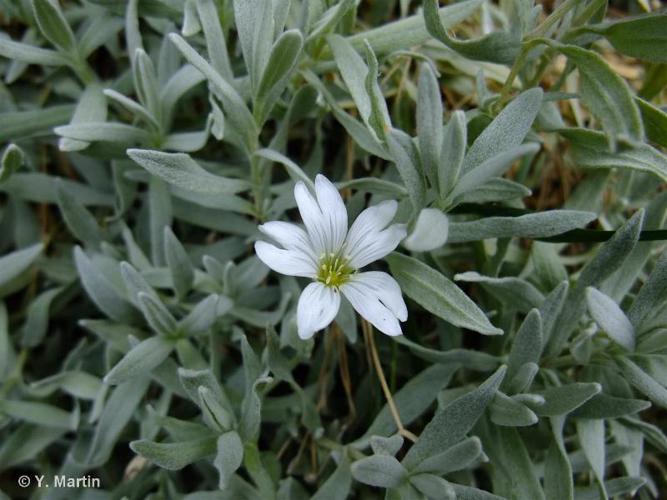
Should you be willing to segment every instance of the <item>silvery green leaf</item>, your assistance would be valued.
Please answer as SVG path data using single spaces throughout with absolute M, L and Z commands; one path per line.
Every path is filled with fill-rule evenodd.
M 31 393 L 36 393 L 42 396 L 50 395 L 55 391 L 60 389 L 66 393 L 78 398 L 90 400 L 95 400 L 99 392 L 102 388 L 102 381 L 98 378 L 86 372 L 80 371 L 64 371 L 55 375 L 30 383 L 30 389 Z
M 542 103 L 543 93 L 540 88 L 533 88 L 520 94 L 510 102 L 474 141 L 465 157 L 463 164 L 463 173 L 465 174 L 492 157 L 517 147 L 521 144 L 529 132 Z
M 520 395 L 521 392 L 528 389 L 531 385 L 535 377 L 539 370 L 539 365 L 531 361 L 519 366 L 512 378 L 508 380 L 507 389 L 508 393 Z
M 303 38 L 298 30 L 289 30 L 282 34 L 276 41 L 271 50 L 271 54 L 261 75 L 256 91 L 254 114 L 257 120 L 258 124 L 262 124 L 268 116 L 276 102 L 282 93 L 299 60 L 303 44 Z
M 428 409 L 436 398 L 437 394 L 449 381 L 454 372 L 460 367 L 451 363 L 445 365 L 434 365 L 427 368 L 415 376 L 393 395 L 394 402 L 404 425 L 408 425 Z M 367 446 L 371 436 L 378 435 L 386 437 L 397 431 L 395 422 L 391 414 L 389 406 L 385 405 L 377 415 L 366 431 L 363 437 L 355 442 L 355 446 Z
M 197 9 L 196 0 L 185 0 L 183 11 L 183 21 L 181 30 L 181 34 L 186 37 L 190 37 L 197 34 L 201 31 L 201 26 Z
M 32 9 L 39 28 L 43 35 L 47 39 L 54 45 L 65 52 L 75 53 L 76 49 L 76 43 L 74 35 L 61 10 L 58 3 L 52 2 L 48 0 L 32 0 Z
M 132 66 L 134 83 L 135 89 L 140 102 L 159 123 L 161 119 L 161 103 L 159 97 L 159 86 L 156 71 L 152 61 L 146 52 L 141 48 L 137 48 L 133 55 L 134 59 Z
M 0 404 L 0 412 L 7 415 L 11 418 L 40 426 L 71 430 L 76 430 L 76 423 L 73 419 L 73 415 L 55 406 L 37 402 L 4 399 Z
M 448 196 L 449 199 L 454 200 L 471 191 L 473 191 L 479 186 L 490 180 L 491 178 L 500 176 L 517 160 L 523 156 L 535 154 L 539 149 L 539 145 L 530 143 L 532 144 L 524 144 L 512 149 L 504 151 L 487 159 L 472 169 L 465 172 L 455 184 Z
M 178 326 L 176 320 L 161 302 L 155 299 L 152 295 L 145 292 L 139 292 L 137 296 L 140 308 L 148 324 L 157 334 L 169 337 L 175 335 L 178 331 Z
M 387 455 L 392 456 L 396 455 L 403 445 L 404 441 L 403 437 L 399 434 L 396 434 L 390 437 L 371 436 L 370 440 L 370 444 L 374 454 L 379 455 Z
M 66 186 L 60 181 L 56 183 L 56 193 L 58 204 L 61 214 L 71 233 L 80 241 L 92 248 L 97 249 L 104 238 L 101 230 L 95 218 L 91 212 L 78 202 L 75 196 L 68 190 Z
M 505 375 L 506 367 L 502 365 L 499 369 L 478 387 L 472 391 L 459 397 L 437 412 L 433 418 L 426 426 L 420 435 L 418 440 L 409 450 L 402 463 L 407 469 L 412 469 L 424 460 L 449 448 L 463 439 L 483 413 L 485 409 L 492 400 Z
M 443 107 L 438 80 L 430 65 L 423 62 L 420 67 L 418 83 L 418 96 L 416 112 L 417 134 L 424 170 L 433 185 L 437 185 L 437 174 L 440 167 L 441 153 L 443 138 Z
M 510 65 L 517 56 L 520 50 L 521 42 L 520 38 L 514 34 L 506 32 L 494 32 L 477 39 L 460 41 L 450 38 L 438 15 L 438 0 L 425 0 L 423 12 L 426 27 L 431 35 L 453 50 L 470 59 Z
M 543 342 L 542 321 L 540 313 L 538 309 L 532 309 L 528 314 L 521 325 L 514 338 L 507 363 L 508 367 L 506 380 L 510 381 L 518 372 L 521 367 L 526 363 L 532 363 L 539 364 Z
M 219 474 L 219 488 L 223 491 L 228 485 L 231 477 L 241 465 L 243 461 L 243 454 L 244 450 L 243 445 L 239 436 L 235 431 L 230 431 L 220 435 L 217 441 L 217 453 L 214 462 Z
M 130 125 L 120 123 L 100 122 L 86 122 L 86 123 L 58 126 L 53 129 L 56 134 L 63 137 L 80 141 L 89 142 L 98 142 L 120 143 L 121 145 L 132 146 L 148 145 L 151 141 L 151 137 L 148 132 L 140 128 Z
M 470 465 L 480 458 L 483 453 L 482 448 L 482 444 L 479 438 L 474 436 L 466 438 L 442 452 L 425 459 L 414 468 L 410 470 L 411 474 L 429 472 L 435 474 L 442 475 L 465 469 Z
M 629 88 L 625 80 L 612 70 L 602 57 L 593 51 L 570 45 L 561 45 L 557 49 L 567 56 L 578 68 L 581 82 L 581 95 L 583 100 L 592 112 L 600 121 L 603 127 L 609 135 L 610 143 L 615 146 L 617 137 L 621 136 L 637 141 L 643 141 L 644 132 L 639 110 L 633 99 Z
M 499 278 L 484 276 L 472 271 L 468 271 L 454 276 L 455 281 L 471 282 L 480 284 L 508 307 L 522 312 L 526 312 L 535 307 L 539 307 L 545 299 L 541 292 L 528 282 L 520 278 L 512 277 L 505 277 Z
M 399 283 L 404 293 L 433 314 L 454 325 L 470 329 L 486 335 L 496 335 L 504 333 L 491 324 L 485 314 L 458 287 L 442 274 L 416 259 L 393 252 L 387 259 L 393 275 Z
M 82 58 L 86 59 L 97 49 L 111 40 L 118 35 L 118 32 L 122 29 L 124 24 L 122 20 L 116 17 L 105 15 L 101 15 L 94 18 L 80 37 L 78 43 L 78 49 Z
M 377 58 L 370 45 L 366 42 L 364 46 L 368 70 L 365 80 L 365 85 L 366 91 L 370 99 L 371 110 L 367 125 L 375 132 L 373 133 L 381 140 L 386 140 L 386 133 L 391 127 L 391 121 L 386 102 L 378 82 L 378 77 L 379 69 Z
M 538 241 L 534 241 L 531 247 L 531 261 L 535 269 L 535 279 L 540 284 L 542 289 L 551 290 L 567 279 L 567 272 L 563 264 L 560 259 L 558 251 L 553 244 Z
M 356 6 L 356 0 L 343 0 L 325 11 L 312 27 L 310 32 L 307 37 L 306 43 L 310 43 L 315 41 L 321 36 L 326 34 L 336 28 L 336 26 L 350 10 Z
M 525 443 L 518 431 L 514 428 L 500 427 L 492 434 L 494 438 L 493 447 L 489 447 L 488 451 L 492 460 L 503 459 L 504 467 L 500 472 L 511 485 L 512 490 L 519 498 L 544 499 L 545 497 L 533 463 L 526 448 Z
M 354 140 L 357 145 L 366 151 L 381 158 L 389 160 L 391 156 L 373 132 L 367 127 L 363 125 L 357 120 L 353 118 L 339 106 L 335 99 L 318 78 L 314 74 L 304 71 L 303 74 L 304 78 L 316 88 L 324 98 L 336 118 Z
M 386 136 L 387 146 L 393 161 L 397 168 L 405 186 L 413 206 L 414 211 L 419 210 L 424 207 L 426 192 L 426 188 L 423 176 L 418 163 L 418 157 L 415 151 L 414 144 L 409 136 L 403 132 L 397 129 L 392 129 Z
M 438 182 L 437 184 L 440 197 L 444 199 L 457 182 L 462 168 L 467 147 L 467 130 L 465 112 L 458 110 L 453 112 L 449 120 L 442 133 L 442 142 L 439 155 L 437 174 Z
M 226 80 L 230 81 L 233 77 L 224 33 L 220 24 L 220 16 L 213 0 L 195 0 L 198 17 L 198 21 L 201 23 L 206 41 L 208 55 L 211 61 L 213 68 L 221 74 Z M 186 37 L 188 34 L 183 33 Z
M 26 321 L 23 327 L 22 345 L 26 347 L 34 347 L 41 343 L 45 336 L 48 330 L 51 304 L 63 291 L 64 287 L 58 287 L 47 290 L 40 294 L 31 302 L 26 311 Z
M 116 443 L 125 427 L 133 416 L 149 385 L 149 379 L 145 377 L 137 377 L 136 379 L 121 384 L 114 389 L 111 395 L 106 401 L 97 422 L 92 440 L 84 462 L 94 467 L 104 463 L 108 460 Z
M 370 177 L 362 177 L 336 183 L 336 185 L 339 190 L 349 188 L 355 190 L 376 194 L 384 194 L 396 198 L 403 198 L 408 195 L 407 190 L 402 186 L 394 182 L 378 178 Z
M 349 42 L 348 40 L 338 35 L 332 34 L 327 37 L 327 41 L 333 53 L 337 66 L 364 123 L 371 129 L 369 122 L 372 110 L 371 99 L 367 91 L 365 82 L 369 71 L 367 66 L 362 58 Z
M 10 142 L 3 151 L 0 160 L 0 183 L 6 180 L 24 164 L 24 154 L 21 148 Z
M 424 252 L 434 250 L 445 244 L 447 240 L 449 223 L 448 217 L 441 210 L 433 208 L 425 208 L 420 211 L 412 233 L 404 239 L 403 244 L 408 250 Z
M 644 410 L 651 406 L 649 402 L 644 400 L 624 398 L 611 396 L 604 393 L 600 393 L 589 400 L 573 412 L 573 416 L 578 418 L 599 419 L 617 418 L 633 414 Z
M 351 468 L 352 476 L 358 481 L 373 486 L 387 488 L 393 488 L 397 487 L 407 479 L 408 472 L 395 457 L 387 455 L 375 455 L 363 458 L 352 463 Z
M 181 299 L 186 296 L 192 285 L 194 278 L 194 269 L 186 250 L 174 234 L 170 227 L 166 226 L 164 229 L 164 251 L 165 259 L 171 274 L 174 290 Z
M 199 398 L 203 419 L 215 432 L 225 431 L 231 428 L 234 422 L 233 414 L 226 408 L 224 404 L 212 390 L 204 386 L 199 386 L 197 391 Z
M 606 497 L 606 493 L 604 489 L 605 463 L 605 421 L 602 419 L 578 419 L 576 422 L 577 435 L 584 454 L 602 490 L 602 494 Z
M 135 378 L 139 375 L 150 371 L 164 361 L 174 348 L 174 342 L 158 337 L 150 337 L 131 349 L 104 377 L 104 382 L 111 385 L 116 385 Z
M 4 382 L 5 378 L 9 373 L 12 368 L 10 362 L 14 356 L 13 350 L 11 344 L 9 334 L 7 309 L 4 301 L 0 301 L 0 368 L 0 381 Z
M 457 201 L 459 203 L 471 203 L 480 204 L 489 202 L 493 202 L 513 200 L 526 197 L 531 195 L 531 190 L 523 185 L 508 179 L 496 177 L 490 179 L 474 189 L 461 195 Z
M 446 500 L 455 500 L 457 497 L 455 491 L 449 482 L 442 478 L 436 475 L 425 473 L 419 473 L 421 474 L 411 475 L 409 479 L 411 484 L 428 498 L 436 498 Z
M 597 286 L 610 276 L 615 269 L 620 266 L 636 245 L 643 224 L 644 210 L 639 210 L 620 228 L 616 232 L 612 238 L 602 245 L 596 256 L 585 265 L 580 274 L 575 287 L 571 289 L 558 320 L 560 325 L 552 333 L 547 344 L 547 353 L 552 355 L 559 353 L 574 327 L 585 309 L 585 289 L 589 286 Z
M 633 97 L 639 107 L 646 134 L 648 140 L 664 148 L 667 147 L 667 113 L 662 109 L 639 97 Z
M 665 14 L 656 13 L 651 15 L 643 15 L 632 18 L 624 18 L 611 22 L 589 26 L 585 28 L 606 37 L 615 49 L 629 56 L 656 63 L 667 63 L 667 39 L 664 28 L 667 18 Z
M 625 379 L 657 405 L 667 409 L 667 389 L 664 387 L 629 358 L 617 357 L 616 360 Z
M 3 443 L 0 447 L 0 459 L 2 463 L 9 467 L 28 462 L 38 455 L 50 445 L 62 437 L 68 431 L 65 429 L 37 426 L 29 424 L 20 424 L 15 429 Z
M 355 49 L 361 49 L 367 39 L 376 54 L 382 55 L 420 45 L 428 41 L 431 37 L 426 28 L 423 15 L 418 13 L 409 17 L 369 30 L 358 33 L 347 38 Z M 439 8 L 439 16 L 444 28 L 448 29 L 469 18 L 482 4 L 482 0 L 469 0 Z
M 231 409 L 226 395 L 219 383 L 210 370 L 193 370 L 182 368 L 178 368 L 178 376 L 181 384 L 192 401 L 201 406 L 201 401 L 199 387 L 205 387 L 227 410 Z
M 100 85 L 96 83 L 90 83 L 84 90 L 80 97 L 71 120 L 70 125 L 84 124 L 91 122 L 97 123 L 106 121 L 107 111 L 106 101 Z M 66 152 L 83 150 L 88 147 L 89 143 L 84 141 L 79 141 L 66 138 L 59 139 L 59 149 Z
M 158 151 L 130 149 L 126 152 L 133 160 L 152 174 L 170 184 L 189 191 L 212 194 L 232 194 L 247 189 L 247 183 L 240 180 L 214 175 L 204 169 L 187 154 L 179 153 L 165 153 Z
M 203 438 L 195 440 L 182 442 L 162 443 L 145 440 L 131 441 L 129 447 L 136 453 L 144 457 L 150 461 L 168 470 L 179 470 L 188 465 L 199 460 L 206 458 L 216 453 L 216 440 L 213 438 Z
M 23 43 L 13 41 L 8 38 L 0 37 L 0 55 L 8 59 L 15 61 L 20 61 L 31 64 L 50 66 L 61 66 L 69 64 L 68 58 L 61 53 L 53 50 L 45 49 Z
M 538 422 L 538 418 L 536 414 L 526 406 L 520 402 L 499 391 L 489 406 L 489 416 L 492 422 L 499 426 L 516 427 L 531 426 Z
M 633 351 L 635 347 L 635 334 L 634 329 L 630 321 L 617 304 L 609 297 L 591 286 L 586 289 L 586 299 L 589 312 L 601 329 L 605 331 L 612 340 L 623 347 L 628 350 Z
M 572 475 L 572 468 L 565 447 L 562 434 L 565 417 L 550 418 L 553 440 L 547 452 L 545 460 L 544 481 L 544 490 L 546 498 L 550 500 L 555 499 L 573 500 L 574 490 Z
M 582 227 L 597 218 L 596 214 L 589 212 L 569 210 L 551 210 L 547 211 L 528 214 L 515 217 L 506 217 L 492 216 L 469 222 L 450 222 L 449 243 L 473 241 L 492 238 L 520 237 L 529 238 L 544 238 L 560 234 L 570 230 Z
M 456 498 L 462 500 L 501 500 L 505 497 L 498 496 L 477 488 L 472 487 L 454 483 L 450 483 L 454 490 L 456 494 Z
M 139 293 L 144 293 L 150 295 L 154 300 L 159 301 L 159 297 L 155 291 L 141 274 L 131 265 L 124 261 L 120 263 L 119 269 L 127 292 L 129 300 L 139 308 Z
M 183 55 L 185 59 L 205 76 L 211 85 L 213 90 L 222 103 L 225 114 L 234 130 L 243 137 L 243 145 L 249 150 L 254 150 L 257 139 L 257 128 L 254 120 L 244 101 L 235 89 L 204 59 L 181 37 L 173 33 L 168 36 Z
M 572 412 L 601 391 L 601 386 L 597 383 L 588 383 L 578 382 L 550 388 L 537 393 L 543 396 L 545 401 L 544 404 L 535 406 L 533 409 L 538 416 L 545 416 L 549 417 L 565 415 Z
M 252 88 L 256 89 L 271 53 L 271 47 L 273 43 L 274 23 L 272 0 L 253 0 L 246 2 L 234 2 L 234 15 L 240 43 L 243 55 L 250 78 Z
M 74 110 L 74 106 L 70 104 L 52 106 L 35 110 L 6 112 L 0 114 L 0 140 L 14 140 L 35 135 L 51 134 L 51 129 L 55 126 L 67 123 L 70 119 Z M 2 41 L 0 37 L 0 48 Z
M 0 184 L 0 192 L 11 192 L 12 196 L 22 200 L 43 203 L 57 203 L 56 187 L 54 179 L 66 186 L 68 191 L 84 206 L 113 206 L 113 196 L 108 193 L 97 190 L 85 184 L 61 177 L 53 176 L 41 173 L 15 173 L 11 178 Z
M 11 287 L 13 281 L 18 278 L 28 270 L 42 253 L 44 249 L 44 245 L 39 243 L 29 247 L 9 253 L 0 257 L 0 296 L 3 296 L 7 290 Z
M 146 123 L 158 129 L 159 125 L 155 119 L 147 109 L 135 101 L 112 89 L 104 89 L 103 94 L 107 97 L 118 103 L 136 116 L 141 118 Z
M 543 347 L 548 345 L 551 336 L 556 326 L 569 290 L 569 281 L 563 281 L 549 293 L 540 307 L 540 313 L 542 318 L 543 328 Z
M 239 433 L 245 441 L 255 442 L 258 438 L 261 424 L 261 410 L 262 402 L 260 393 L 263 389 L 263 387 L 274 380 L 270 377 L 260 377 L 250 384 L 250 388 L 246 393 L 241 406 L 241 416 L 239 428 Z
M 311 500 L 344 500 L 348 497 L 351 486 L 352 479 L 349 460 L 344 453 L 336 469 L 322 485 L 313 496 Z
M 639 330 L 644 322 L 658 304 L 662 303 L 667 297 L 667 288 L 665 285 L 667 278 L 667 252 L 663 251 L 651 273 L 637 295 L 628 312 L 628 317 L 635 329 Z
M 610 152 L 604 134 L 593 130 L 572 128 L 558 130 L 560 134 L 569 139 L 572 146 L 573 157 L 577 166 L 582 168 L 601 169 L 611 169 L 615 168 L 633 170 L 652 173 L 664 180 L 667 179 L 667 157 L 659 151 L 648 144 L 636 142 L 630 143 L 622 140 L 618 140 L 616 153 Z
M 210 329 L 215 322 L 217 318 L 223 314 L 233 306 L 231 300 L 223 296 L 212 294 L 207 297 L 198 303 L 192 310 L 179 324 L 179 330 L 183 331 L 185 335 L 196 335 L 205 332 Z
M 305 183 L 311 190 L 312 193 L 316 190 L 313 182 L 303 170 L 303 169 L 291 160 L 282 154 L 272 149 L 264 148 L 255 152 L 256 155 L 267 160 L 279 163 L 284 166 L 287 173 L 294 181 L 300 181 Z
M 616 498 L 626 494 L 634 497 L 637 490 L 646 484 L 646 479 L 642 477 L 631 477 L 625 476 L 623 477 L 615 478 L 604 482 L 604 488 L 609 498 L 610 497 Z M 575 488 L 575 500 L 596 500 L 601 497 L 599 487 L 590 486 L 590 487 Z

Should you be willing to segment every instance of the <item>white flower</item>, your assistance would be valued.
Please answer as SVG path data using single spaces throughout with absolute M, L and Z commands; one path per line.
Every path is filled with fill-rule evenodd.
M 332 322 L 339 310 L 342 293 L 360 315 L 385 334 L 395 336 L 402 334 L 399 322 L 407 320 L 407 309 L 398 283 L 385 272 L 357 272 L 363 267 L 393 251 L 406 235 L 405 224 L 390 224 L 397 210 L 397 202 L 392 200 L 382 202 L 363 211 L 348 230 L 347 210 L 338 191 L 332 183 L 321 174 L 315 179 L 315 198 L 302 181 L 295 184 L 294 195 L 306 230 L 292 223 L 273 221 L 259 226 L 259 230 L 274 240 L 279 246 L 262 241 L 255 242 L 255 249 L 259 258 L 273 270 L 283 274 L 310 278 L 314 281 L 302 291 L 297 308 L 297 324 L 299 337 L 306 339 Z

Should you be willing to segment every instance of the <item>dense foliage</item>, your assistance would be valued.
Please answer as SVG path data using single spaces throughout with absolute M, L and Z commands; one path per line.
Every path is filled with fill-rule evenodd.
M 657 498 L 667 490 L 667 436 L 663 433 L 667 393 L 667 255 L 664 251 L 667 166 L 667 19 L 658 2 L 640 0 L 608 6 L 606 0 L 566 0 L 535 5 L 534 0 L 466 0 L 441 6 L 434 0 L 63 0 L 0 0 L 0 254 L 0 498 L 99 499 L 303 499 L 388 498 L 533 499 Z M 337 184 L 351 222 L 369 206 L 397 207 L 394 224 L 408 235 L 394 252 L 364 269 L 389 272 L 400 286 L 409 311 L 400 336 L 382 335 L 344 297 L 333 323 L 306 341 L 297 329 L 298 298 L 310 280 L 272 272 L 255 253 L 260 224 L 278 220 L 302 223 L 294 196 L 296 184 L 306 193 L 320 173 Z M 356 269 L 329 255 L 315 281 L 334 288 L 355 276 Z M 99 477 L 100 487 L 40 488 L 36 476 Z

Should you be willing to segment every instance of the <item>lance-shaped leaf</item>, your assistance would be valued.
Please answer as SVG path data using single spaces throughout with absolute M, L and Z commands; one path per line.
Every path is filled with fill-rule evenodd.
M 247 189 L 247 182 L 215 175 L 205 170 L 187 154 L 181 153 L 167 153 L 149 150 L 129 149 L 127 153 L 129 157 L 152 174 L 170 184 L 188 191 L 210 194 L 233 194 Z
M 214 464 L 218 470 L 219 476 L 219 489 L 224 490 L 228 485 L 232 476 L 241 465 L 243 461 L 244 448 L 239 435 L 234 431 L 230 431 L 221 435 L 217 441 L 217 449 L 216 456 L 214 460 Z
M 150 371 L 164 361 L 174 348 L 174 343 L 161 337 L 150 337 L 132 348 L 109 372 L 104 379 L 104 383 L 115 385 L 137 377 L 139 375 Z
M 358 481 L 373 486 L 387 488 L 394 488 L 398 486 L 407 479 L 407 471 L 395 457 L 386 455 L 374 455 L 355 461 L 351 466 L 352 476 Z
M 32 4 L 33 12 L 39 28 L 42 33 L 51 43 L 65 52 L 73 53 L 76 49 L 76 42 L 72 31 L 57 3 L 46 0 L 32 0 Z
M 167 443 L 161 443 L 148 440 L 140 440 L 130 442 L 130 448 L 136 453 L 165 469 L 170 470 L 179 470 L 192 463 L 210 456 L 216 453 L 216 440 L 213 436 L 190 441 Z
M 463 439 L 483 413 L 486 407 L 492 400 L 505 375 L 506 367 L 502 365 L 499 369 L 478 387 L 472 391 L 454 400 L 437 413 L 424 429 L 418 440 L 409 450 L 402 463 L 406 468 L 411 469 L 424 460 L 448 449 Z
M 179 297 L 183 298 L 189 291 L 194 279 L 194 269 L 191 261 L 184 247 L 174 234 L 170 227 L 166 226 L 164 230 L 164 249 L 165 259 L 170 271 L 174 290 Z
M 591 286 L 586 289 L 586 299 L 589 311 L 591 315 L 599 326 L 606 332 L 613 341 L 630 351 L 634 350 L 635 344 L 635 333 L 632 324 L 617 304 L 609 297 Z
M 443 106 L 437 77 L 429 64 L 423 63 L 420 67 L 418 86 L 418 95 L 416 112 L 417 134 L 423 167 L 433 186 L 437 185 L 437 174 L 439 167 L 443 137 Z
M 494 32 L 477 39 L 460 41 L 450 38 L 440 20 L 437 0 L 425 0 L 423 13 L 426 27 L 431 35 L 450 48 L 469 59 L 493 62 L 501 64 L 512 64 L 520 51 L 521 39 L 515 34 L 507 32 Z
M 393 252 L 387 259 L 393 275 L 399 283 L 403 292 L 430 312 L 450 323 L 488 335 L 502 334 L 502 331 L 491 324 L 485 314 L 452 282 L 442 274 L 416 259 Z

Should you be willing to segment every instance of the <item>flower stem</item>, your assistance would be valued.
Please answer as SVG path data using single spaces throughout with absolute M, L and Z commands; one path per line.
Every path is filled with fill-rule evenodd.
M 378 354 L 374 339 L 373 328 L 371 324 L 362 319 L 362 328 L 367 346 L 376 372 L 381 386 L 391 413 L 397 427 L 399 434 L 413 442 L 416 442 L 418 438 L 415 434 L 405 428 L 402 423 L 399 413 L 386 380 Z

